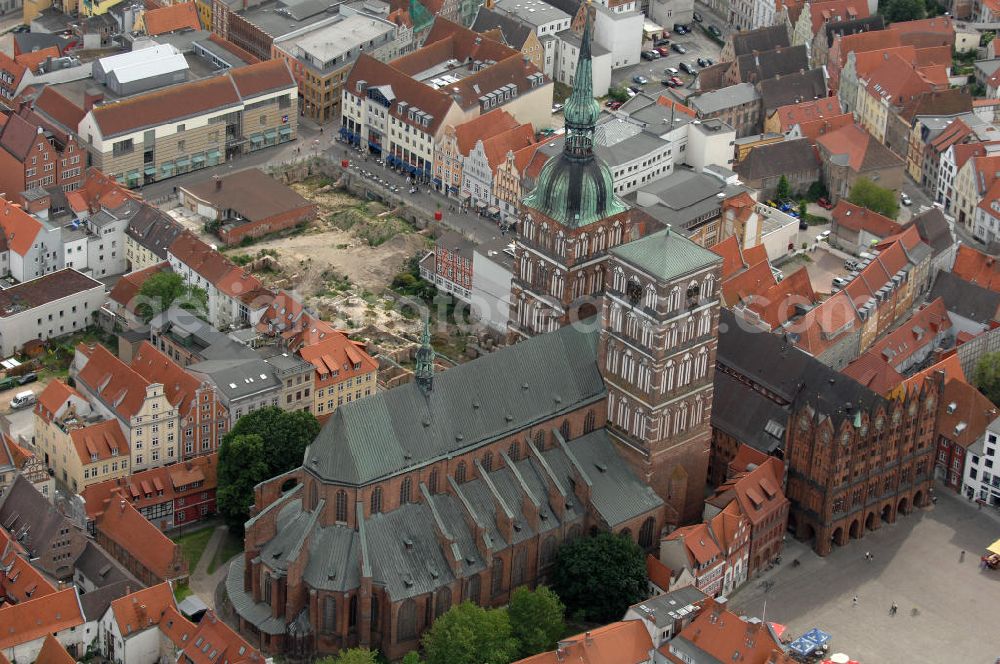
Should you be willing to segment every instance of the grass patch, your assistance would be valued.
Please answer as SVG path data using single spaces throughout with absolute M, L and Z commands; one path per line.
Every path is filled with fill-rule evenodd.
M 227 529 L 223 540 L 221 544 L 217 549 L 215 555 L 209 564 L 207 570 L 210 575 L 212 573 L 235 556 L 242 552 L 243 548 L 243 541 L 237 536 Z
M 193 572 L 201 558 L 208 543 L 214 531 L 214 527 L 208 527 L 182 535 L 173 539 L 181 548 L 182 555 L 187 562 L 191 572 Z
M 179 603 L 188 597 L 194 594 L 193 591 L 187 583 L 177 584 L 174 588 L 175 601 Z
M 819 216 L 814 214 L 806 213 L 805 220 L 808 225 L 820 225 L 830 223 L 830 219 Z

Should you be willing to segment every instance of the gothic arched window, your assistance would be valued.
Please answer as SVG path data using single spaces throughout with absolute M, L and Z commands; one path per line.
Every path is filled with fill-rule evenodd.
M 638 545 L 643 548 L 648 548 L 652 546 L 653 542 L 655 523 L 653 517 L 648 517 L 643 523 L 640 530 Z
M 370 504 L 370 513 L 375 514 L 380 513 L 382 509 L 382 491 L 381 487 L 376 487 L 371 495 Z
M 397 641 L 401 642 L 416 638 L 416 602 L 411 598 L 404 601 L 399 608 L 398 615 Z
M 411 502 L 412 486 L 411 478 L 407 477 L 402 482 L 400 486 L 400 505 L 404 505 Z
M 347 522 L 347 494 L 345 490 L 342 489 L 337 491 L 335 502 L 336 521 L 340 522 Z
M 589 434 L 594 430 L 595 424 L 595 416 L 593 411 L 588 411 L 585 417 L 584 424 L 584 434 Z
M 466 480 L 466 465 L 464 461 L 458 463 L 455 473 L 455 481 L 459 484 L 463 484 Z

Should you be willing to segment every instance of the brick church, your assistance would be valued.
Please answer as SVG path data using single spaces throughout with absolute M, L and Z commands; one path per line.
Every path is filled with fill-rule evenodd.
M 590 24 L 585 25 L 574 90 L 565 107 L 566 149 L 543 167 L 536 190 L 524 200 L 512 295 L 511 335 L 520 342 L 435 376 L 428 331 L 417 357 L 416 381 L 340 407 L 306 451 L 303 466 L 259 485 L 246 533 L 244 556 L 231 566 L 225 583 L 243 633 L 264 650 L 307 656 L 357 646 L 377 648 L 392 660 L 417 647 L 421 635 L 435 618 L 465 599 L 484 606 L 505 605 L 513 588 L 544 581 L 560 543 L 588 532 L 609 531 L 630 537 L 645 549 L 654 547 L 665 527 L 700 520 L 708 464 L 713 381 L 719 310 L 720 258 L 616 198 L 609 169 L 593 153 L 593 132 L 600 110 L 591 89 Z

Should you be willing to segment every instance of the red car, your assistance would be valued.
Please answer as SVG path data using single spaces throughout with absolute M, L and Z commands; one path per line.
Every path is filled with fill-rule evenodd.
M 818 199 L 817 204 L 821 207 L 825 209 L 832 209 L 833 206 L 826 197 L 822 197 Z
M 669 47 L 662 46 L 655 49 L 662 57 L 666 57 L 670 55 L 671 52 Z
M 682 80 L 675 76 L 671 76 L 670 80 L 674 87 L 679 87 L 683 85 L 684 83 Z
M 618 110 L 622 106 L 622 102 L 618 101 L 612 101 L 608 101 L 606 105 L 608 109 L 613 110 L 611 111 Z

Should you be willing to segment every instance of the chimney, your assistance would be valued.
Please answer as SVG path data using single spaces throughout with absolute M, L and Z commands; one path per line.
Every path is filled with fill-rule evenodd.
M 586 645 L 591 645 L 593 642 L 592 638 L 591 633 L 590 631 L 586 631 L 585 634 L 585 638 L 584 640 Z
M 90 111 L 94 106 L 103 101 L 104 97 L 104 93 L 99 89 L 95 87 L 89 87 L 85 90 L 84 97 L 84 106 L 83 110 L 85 114 Z
M 222 186 L 222 180 L 220 176 L 214 174 L 213 179 L 215 183 L 215 190 L 217 191 L 221 190 Z
M 124 512 L 126 503 L 125 500 L 120 500 L 119 503 L 121 512 Z
M 137 608 L 137 613 L 139 625 L 140 627 L 144 627 L 147 621 L 147 608 L 145 604 L 140 604 Z

